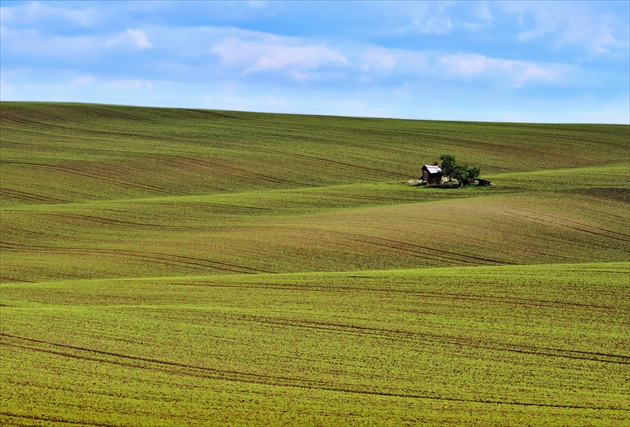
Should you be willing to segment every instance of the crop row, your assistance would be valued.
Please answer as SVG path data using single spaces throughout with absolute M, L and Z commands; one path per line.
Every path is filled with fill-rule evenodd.
M 345 198 L 328 199 L 319 191 L 266 193 L 258 200 L 242 195 L 184 199 L 173 198 L 10 209 L 3 210 L 3 234 L 0 240 L 3 250 L 2 280 L 7 281 L 35 281 L 77 278 L 153 277 L 198 274 L 259 272 L 344 271 L 426 267 L 554 263 L 626 260 L 629 236 L 627 203 L 615 199 L 603 200 L 595 195 L 563 193 L 489 193 L 474 197 L 429 199 L 415 203 L 403 200 L 389 206 L 373 206 L 369 199 L 349 208 Z M 382 190 L 367 187 L 359 192 L 364 197 Z
M 274 425 L 288 415 L 287 424 L 308 424 L 311 415 L 327 426 L 348 417 L 358 424 L 436 422 L 447 411 L 452 422 L 508 425 L 524 418 L 559 426 L 572 419 L 578 424 L 604 425 L 629 420 L 626 373 L 630 363 L 625 276 L 629 267 L 627 263 L 608 264 L 430 269 L 384 272 L 300 274 L 264 274 L 150 279 L 78 281 L 3 285 L 3 326 L 0 342 L 5 420 L 48 418 L 99 425 L 150 425 L 165 416 L 174 425 L 212 419 L 219 424 L 242 423 L 254 412 L 256 423 Z

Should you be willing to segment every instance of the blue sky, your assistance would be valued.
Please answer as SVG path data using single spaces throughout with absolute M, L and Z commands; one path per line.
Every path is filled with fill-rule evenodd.
M 335 115 L 444 120 L 587 123 L 630 123 L 630 9 L 628 1 L 576 1 L 544 2 L 442 1 L 438 2 L 390 1 L 283 2 L 279 1 L 204 2 L 168 1 L 0 1 L 0 100 L 59 101 Z

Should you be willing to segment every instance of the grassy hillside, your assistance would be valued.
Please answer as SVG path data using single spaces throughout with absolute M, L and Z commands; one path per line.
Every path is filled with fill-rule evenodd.
M 400 186 L 392 189 L 374 186 L 242 194 L 215 196 L 120 201 L 12 208 L 4 211 L 2 278 L 6 281 L 35 281 L 64 279 L 175 276 L 194 274 L 320 271 L 344 271 L 427 267 L 617 261 L 628 260 L 628 203 L 588 193 L 554 192 L 503 194 L 499 191 L 484 190 L 474 198 L 475 188 L 458 193 L 453 189 L 443 198 L 412 199 L 422 191 Z M 374 206 L 388 202 L 392 205 Z
M 630 421 L 627 368 L 630 363 L 628 288 L 630 277 L 630 126 L 436 122 L 47 103 L 0 103 L 0 345 L 1 423 L 12 425 L 223 425 L 374 425 L 459 424 L 618 425 Z M 445 152 L 477 166 L 496 186 L 449 189 L 410 187 L 405 183 Z
M 580 265 L 483 267 L 352 273 L 197 276 L 165 279 L 83 280 L 5 286 L 3 290 L 2 379 L 0 388 L 4 401 L 0 421 L 22 425 L 78 424 L 127 426 L 176 425 L 416 425 L 420 424 L 495 425 L 622 425 L 630 419 L 628 368 L 630 364 L 627 285 L 628 262 Z
M 286 189 L 369 182 L 394 182 L 418 176 L 421 165 L 438 159 L 446 151 L 479 166 L 485 174 L 538 171 L 583 167 L 628 165 L 628 127 L 603 125 L 543 125 L 431 122 L 265 114 L 79 105 L 2 103 L 1 114 L 5 199 L 25 203 L 78 202 L 82 201 L 208 194 L 275 189 Z
M 18 282 L 78 278 L 170 276 L 192 274 L 362 270 L 467 265 L 490 265 L 627 260 L 628 235 L 628 126 L 447 123 L 100 106 L 4 103 L 2 107 L 2 175 L 3 253 L 2 280 Z M 410 188 L 403 183 L 418 176 L 421 164 L 434 161 L 444 151 L 480 165 L 484 173 L 496 182 L 497 188 L 448 190 Z

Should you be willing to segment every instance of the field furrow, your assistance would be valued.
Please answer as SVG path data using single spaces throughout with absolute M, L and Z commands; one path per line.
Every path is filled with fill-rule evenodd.
M 442 122 L 291 115 L 98 105 L 1 102 L 0 107 L 0 426 L 80 425 L 118 427 L 205 425 L 228 426 L 345 426 L 477 425 L 613 426 L 630 425 L 630 294 L 630 190 L 628 126 Z M 494 185 L 453 188 L 407 185 L 420 177 L 422 165 L 435 163 L 446 152 L 480 169 Z

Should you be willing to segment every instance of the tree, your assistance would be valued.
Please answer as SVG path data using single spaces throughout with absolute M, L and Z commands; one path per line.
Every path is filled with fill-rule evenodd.
M 458 163 L 453 155 L 447 154 L 440 155 L 440 160 L 442 160 L 441 168 L 444 176 L 458 181 L 459 186 L 464 186 L 473 184 L 475 180 L 480 176 L 480 167 L 472 167 L 465 163 Z

